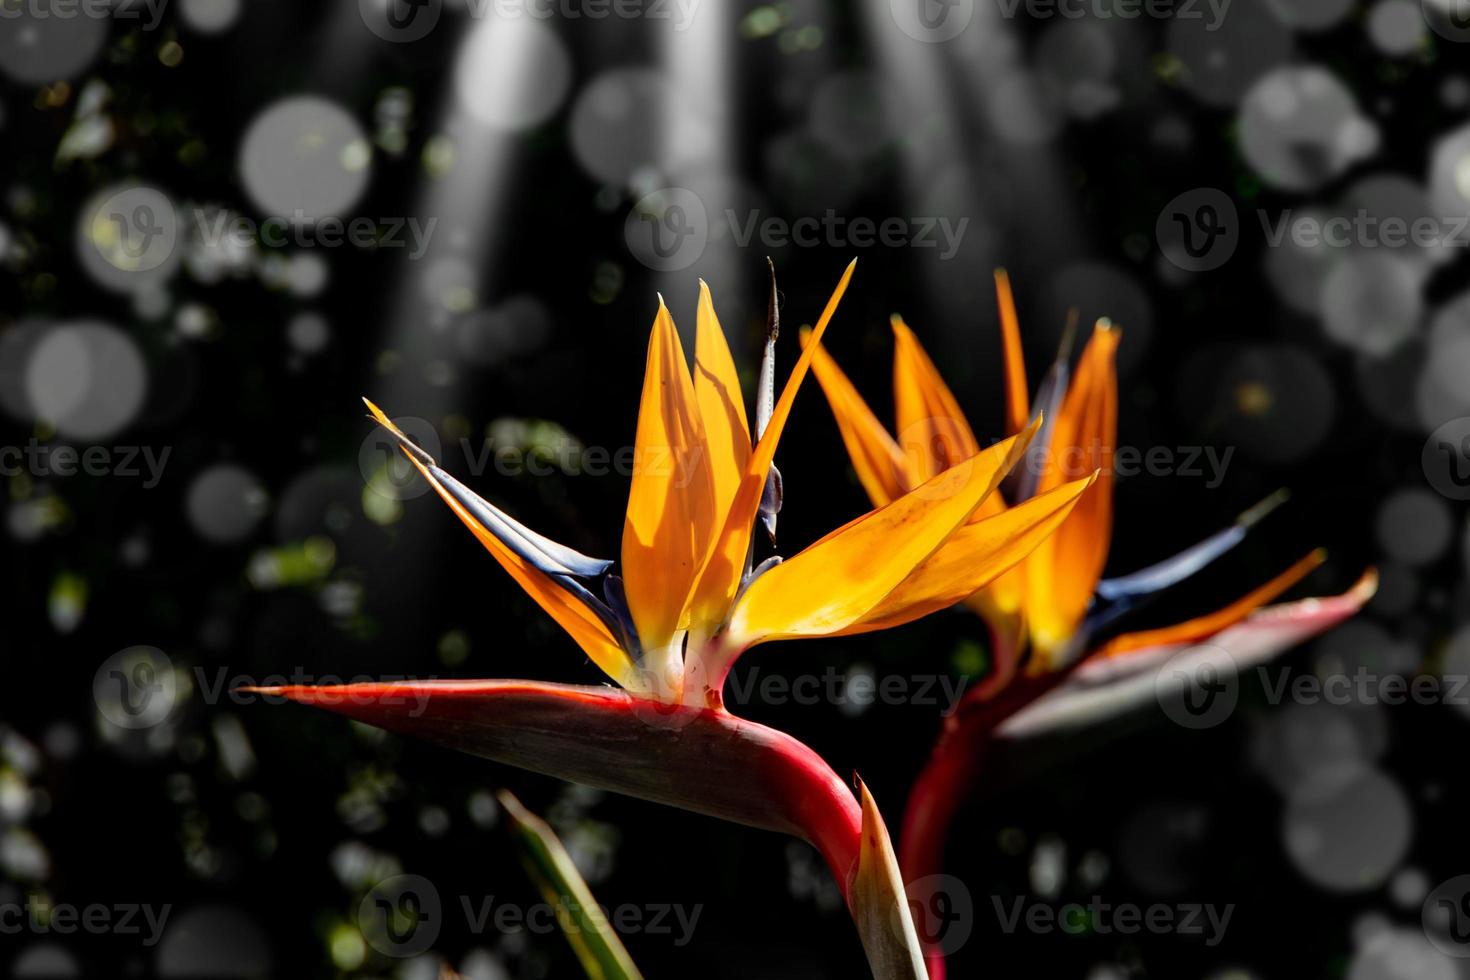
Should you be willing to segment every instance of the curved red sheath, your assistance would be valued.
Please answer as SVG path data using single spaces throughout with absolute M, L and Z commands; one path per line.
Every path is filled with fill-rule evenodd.
M 985 687 L 972 689 L 949 718 L 906 803 L 899 853 L 904 880 L 911 881 L 940 872 L 950 824 L 980 775 L 985 753 L 995 739 L 1017 740 L 1091 724 L 1149 703 L 1155 696 L 1155 668 L 1190 648 L 1186 644 L 1138 650 L 1118 657 L 1088 660 L 1083 656 L 1072 669 L 1045 676 L 1022 678 L 988 700 Z M 1244 621 L 1208 639 L 1201 647 L 1228 652 L 1238 670 L 1262 663 L 1353 616 L 1374 592 L 1377 578 L 1370 572 L 1354 588 L 1339 596 L 1307 599 L 1261 609 Z M 926 952 L 930 980 L 944 980 L 946 969 L 943 953 L 933 948 Z
M 815 752 L 789 735 L 718 710 L 663 705 L 611 688 L 506 680 L 418 681 L 268 688 L 258 692 L 329 710 L 378 727 L 535 772 L 796 837 L 811 843 L 823 856 L 849 902 L 861 843 L 862 811 L 852 791 Z

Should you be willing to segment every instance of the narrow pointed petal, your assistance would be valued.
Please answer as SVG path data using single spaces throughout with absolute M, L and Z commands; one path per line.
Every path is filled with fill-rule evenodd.
M 927 980 L 923 951 L 912 918 L 912 911 L 886 825 L 866 785 L 858 779 L 862 810 L 862 835 L 857 872 L 850 903 L 852 913 L 876 980 Z
M 774 568 L 749 586 L 731 617 L 729 631 L 732 645 L 740 649 L 757 642 L 788 637 L 830 635 L 852 626 L 895 590 L 962 525 L 1019 458 L 1033 429 L 1005 441 L 940 474 L 894 502 L 855 519 Z
M 661 300 L 651 333 L 637 428 L 634 469 L 622 541 L 622 569 L 629 608 L 646 651 L 665 650 L 683 623 L 684 597 L 689 593 L 701 554 L 714 522 L 711 471 L 692 380 L 672 318 Z
M 410 459 L 431 474 L 431 482 L 442 486 L 487 529 L 525 560 L 546 574 L 595 578 L 606 572 L 614 563 L 610 560 L 592 558 L 533 531 L 466 487 L 441 467 L 423 450 L 415 444 L 371 401 L 364 399 L 375 419 L 395 436 Z
M 1095 594 L 1101 599 L 1112 602 L 1142 598 L 1161 591 L 1186 580 L 1234 548 L 1262 518 L 1289 497 L 1284 489 L 1268 497 L 1243 514 L 1229 527 L 1165 560 L 1128 575 L 1099 581 Z
M 640 687 L 637 669 L 603 614 L 591 603 L 585 589 L 569 579 L 549 575 L 486 526 L 445 483 L 445 474 L 427 453 L 412 443 L 384 413 L 369 401 L 375 419 L 398 438 L 406 456 L 461 521 L 510 575 L 577 643 L 593 662 L 619 684 L 632 688 Z
M 757 440 L 763 436 L 774 412 L 774 387 L 776 346 L 780 330 L 779 305 L 774 265 L 768 256 L 771 289 L 769 301 L 766 339 L 759 374 L 756 431 Z M 772 461 L 758 507 L 758 518 L 764 527 L 771 545 L 775 546 L 778 516 L 784 499 L 784 488 L 780 472 Z
M 798 360 L 773 410 L 769 425 L 759 439 L 748 462 L 734 501 L 715 540 L 706 557 L 689 603 L 692 621 L 716 626 L 724 621 L 742 582 L 753 526 L 774 454 L 797 393 L 815 355 L 814 348 L 808 348 Z M 855 259 L 845 270 L 815 327 L 812 343 L 818 344 L 833 316 L 847 287 L 856 263 Z
M 807 840 L 823 854 L 845 897 L 850 894 L 858 857 L 862 813 L 850 789 L 809 747 L 783 733 L 720 711 L 663 704 L 613 689 L 511 680 L 415 681 L 263 689 L 258 693 L 326 709 L 372 725 L 511 766 Z
M 840 632 L 847 635 L 899 626 L 961 602 L 1024 559 L 1066 519 L 1078 499 L 1095 478 L 1089 477 L 1054 489 L 988 519 L 963 526 L 899 586 L 857 622 Z
M 1029 396 L 1019 322 L 1009 277 L 1005 270 L 997 269 L 994 274 L 1000 320 L 1005 371 L 1006 416 L 1007 434 L 1014 434 L 1024 429 L 1030 417 Z
M 958 403 L 913 332 L 898 316 L 890 319 L 895 336 L 894 377 L 897 441 L 921 480 L 929 478 L 975 455 L 979 450 L 979 445 Z
M 560 839 L 546 822 L 528 810 L 506 789 L 496 795 L 522 859 L 522 863 L 546 903 L 555 910 L 558 923 L 587 975 L 598 980 L 642 980 L 642 976 Z
M 1183 642 L 1136 650 L 1125 656 L 1088 660 L 1062 685 L 1015 714 L 1000 725 L 997 734 L 1009 739 L 1022 739 L 1069 730 L 1106 721 L 1121 714 L 1157 703 L 1156 672 L 1164 663 L 1178 665 L 1181 658 L 1197 655 L 1219 665 L 1222 651 L 1240 672 L 1266 662 L 1313 636 L 1325 632 L 1358 612 L 1376 591 L 1377 575 L 1371 569 L 1345 594 L 1327 598 L 1312 598 L 1260 609 L 1246 619 L 1211 637 L 1197 648 Z
M 1232 525 L 1164 560 L 1141 570 L 1112 579 L 1103 579 L 1098 583 L 1096 594 L 1099 598 L 1111 602 L 1141 598 L 1168 588 L 1189 578 L 1232 549 L 1246 537 L 1247 529 L 1240 525 Z
M 855 387 L 824 347 L 816 346 L 812 368 L 830 405 L 846 449 L 859 480 L 875 507 L 882 506 L 901 496 L 919 481 L 912 481 L 907 458 L 863 399 Z M 811 346 L 810 331 L 801 331 L 803 350 Z
M 780 470 L 773 462 L 769 470 L 766 484 L 762 492 L 761 500 L 758 510 L 758 517 L 767 534 L 769 540 L 774 547 L 776 541 L 777 521 L 784 502 L 784 485 Z
M 717 517 L 726 513 L 731 505 L 751 452 L 749 428 L 738 375 L 725 335 L 717 318 L 708 286 L 701 280 L 698 309 L 694 380 L 694 389 L 709 457 L 713 496 L 713 512 Z
M 1043 491 L 1101 469 L 1099 479 L 1078 503 L 1071 517 L 1027 560 L 1027 609 L 1032 638 L 1039 653 L 1048 660 L 1065 645 L 1080 624 L 1102 573 L 1110 544 L 1112 525 L 1112 454 L 1116 443 L 1117 389 L 1114 361 L 1121 331 L 1100 322 L 1081 357 L 1077 373 L 1058 415 L 1047 462 L 1037 489 Z
M 1141 649 L 1194 642 L 1229 627 L 1288 590 L 1325 561 L 1325 552 L 1320 549 L 1311 553 L 1265 584 L 1232 603 L 1211 613 L 1168 627 L 1122 634 L 1102 645 L 1093 655 L 1102 658 L 1124 655 Z
M 1047 371 L 1037 392 L 1036 406 L 1044 421 L 1025 462 L 1012 474 L 1004 488 L 1007 498 L 1014 502 L 1024 501 L 1035 495 L 1054 445 L 1057 420 L 1060 416 L 1063 402 L 1070 385 L 1069 340 L 1064 339 L 1056 359 Z

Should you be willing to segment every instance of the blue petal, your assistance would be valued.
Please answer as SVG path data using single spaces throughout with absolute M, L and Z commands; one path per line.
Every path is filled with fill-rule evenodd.
M 1117 601 L 1145 596 L 1165 589 L 1189 578 L 1240 543 L 1246 536 L 1248 527 L 1237 524 L 1223 530 L 1171 557 L 1146 568 L 1128 575 L 1100 581 L 1096 589 L 1096 596 L 1107 601 Z
M 606 572 L 614 563 L 610 560 L 594 559 L 530 530 L 476 494 L 435 464 L 429 469 L 451 495 L 512 551 L 544 573 L 550 575 L 571 575 L 584 578 L 595 578 Z

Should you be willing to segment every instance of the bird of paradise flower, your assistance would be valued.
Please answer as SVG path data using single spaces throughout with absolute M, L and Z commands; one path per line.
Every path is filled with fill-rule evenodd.
M 1007 275 L 999 270 L 995 277 L 1003 339 L 1007 428 L 1019 432 L 1034 409 L 1043 420 L 1022 464 L 976 510 L 955 538 L 1058 491 L 1083 474 L 1097 475 L 1056 531 L 1012 568 L 963 600 L 990 628 L 992 656 L 991 672 L 950 713 L 908 800 L 900 838 L 900 862 L 906 880 L 913 882 L 939 872 L 948 827 L 979 774 L 983 754 L 993 738 L 1084 723 L 1156 694 L 1151 668 L 1192 654 L 1191 645 L 1209 640 L 1214 656 L 1201 660 L 1210 668 L 1232 669 L 1275 654 L 1353 614 L 1372 594 L 1376 579 L 1371 570 L 1345 595 L 1262 609 L 1324 562 L 1325 554 L 1317 550 L 1222 609 L 1170 626 L 1104 636 L 1150 598 L 1190 577 L 1238 544 L 1258 521 L 1285 498 L 1278 493 L 1240 516 L 1232 525 L 1170 559 L 1120 578 L 1102 578 L 1112 534 L 1112 483 L 1118 397 L 1115 360 L 1122 329 L 1099 320 L 1072 373 L 1070 350 L 1075 324 L 1069 324 L 1059 352 L 1030 404 L 1017 312 Z M 979 443 L 955 398 L 911 329 L 895 316 L 894 394 L 898 437 L 891 436 L 814 333 L 802 336 L 860 482 L 875 506 L 882 506 L 979 451 Z M 942 943 L 925 936 L 931 980 L 944 977 Z
M 747 648 L 770 640 L 855 633 L 901 625 L 970 596 L 1023 558 L 1061 523 L 1096 476 L 1083 475 L 978 521 L 973 516 L 1020 460 L 1043 421 L 1038 418 L 990 449 L 979 449 L 828 534 L 790 558 L 754 562 L 754 527 L 773 532 L 782 492 L 772 461 L 796 396 L 853 273 L 848 265 L 781 393 L 774 399 L 774 351 L 779 329 L 774 280 L 753 441 L 734 363 L 707 287 L 701 283 L 692 374 L 671 316 L 661 301 L 653 323 L 637 426 L 635 466 L 622 537 L 621 576 L 611 573 L 613 562 L 586 556 L 525 527 L 456 480 L 369 402 L 374 419 L 393 433 L 406 456 L 484 547 L 621 689 L 510 680 L 447 681 L 276 688 L 268 692 L 512 765 L 802 838 L 822 853 L 846 900 L 876 976 L 923 976 L 924 967 L 883 821 L 862 783 L 856 796 L 813 750 L 782 732 L 738 718 L 724 709 L 721 690 L 732 664 Z

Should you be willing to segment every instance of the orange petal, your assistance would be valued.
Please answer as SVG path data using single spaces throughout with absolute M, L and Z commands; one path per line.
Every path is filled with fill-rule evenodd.
M 927 479 L 975 455 L 979 450 L 979 445 L 955 398 L 913 333 L 896 315 L 890 320 L 895 334 L 894 383 L 898 444 L 911 461 L 916 482 Z
M 620 685 L 632 689 L 640 687 L 637 671 L 628 655 L 600 618 L 590 609 L 558 585 L 549 577 L 514 553 L 468 512 L 414 454 L 405 449 L 403 453 L 480 542 L 533 600 L 566 630 L 594 663 Z M 411 442 L 391 420 L 374 404 L 366 402 L 375 419 L 401 439 Z
M 964 525 L 901 584 L 856 623 L 841 632 L 846 635 L 899 626 L 963 601 L 1019 562 L 1062 524 L 1094 476 L 1047 491 L 989 519 Z
M 692 381 L 673 320 L 661 299 L 650 338 L 637 430 L 634 470 L 622 541 L 622 569 L 630 612 L 646 651 L 664 650 L 682 624 L 684 604 L 714 522 L 711 472 Z
M 702 628 L 712 628 L 724 622 L 740 586 L 753 526 L 774 454 L 798 390 L 808 371 L 820 341 L 850 281 L 856 263 L 854 259 L 843 273 L 812 333 L 812 341 L 800 356 L 776 404 L 766 429 L 750 456 L 734 500 L 720 530 L 707 555 L 688 604 L 691 621 Z
M 994 274 L 1001 327 L 1005 373 L 1006 415 L 1007 433 L 1019 432 L 1027 423 L 1029 415 L 1029 396 L 1017 312 L 1008 275 L 1004 269 L 997 269 Z
M 1105 643 L 1089 656 L 1100 658 L 1124 655 L 1133 651 L 1166 645 L 1191 643 L 1225 630 L 1289 589 L 1322 564 L 1326 557 L 1325 551 L 1318 549 L 1303 558 L 1270 581 L 1231 604 L 1213 612 L 1172 626 L 1120 635 Z
M 1100 321 L 1079 361 L 1078 369 L 1056 420 L 1038 488 L 1042 492 L 1100 469 L 1100 477 L 1079 502 L 1070 518 L 1026 561 L 1028 617 L 1035 646 L 1045 655 L 1062 646 L 1080 623 L 1102 574 L 1110 543 L 1112 516 L 1112 455 L 1116 444 L 1117 402 L 1115 355 L 1121 332 L 1105 321 Z
M 1032 428 L 940 474 L 894 502 L 870 512 L 831 533 L 787 561 L 768 570 L 749 585 L 730 618 L 730 645 L 739 650 L 761 641 L 786 637 L 830 635 L 845 629 L 868 614 L 938 550 L 1018 461 L 1036 428 Z
M 825 348 L 818 346 L 812 364 L 814 373 L 831 407 L 850 459 L 859 479 L 875 507 L 882 506 L 903 495 L 912 485 L 905 455 Z M 810 344 L 810 330 L 801 330 L 803 350 Z
M 724 334 L 716 315 L 708 286 L 701 279 L 698 309 L 694 377 L 694 389 L 709 457 L 708 461 L 712 480 L 713 510 L 717 526 L 732 504 L 751 451 L 749 429 L 738 373 Z

